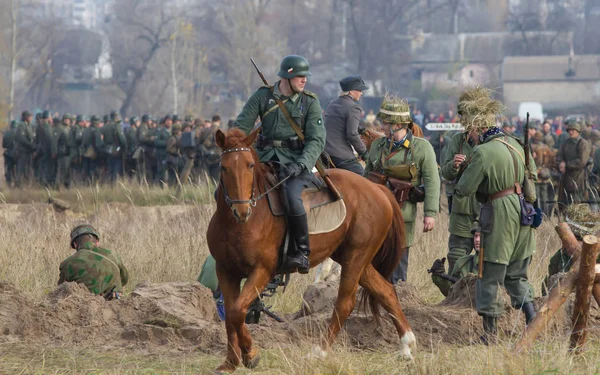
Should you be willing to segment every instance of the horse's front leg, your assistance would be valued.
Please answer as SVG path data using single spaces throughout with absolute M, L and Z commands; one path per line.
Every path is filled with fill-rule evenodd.
M 239 364 L 241 359 L 241 352 L 238 335 L 239 327 L 237 326 L 238 322 L 231 318 L 235 317 L 234 308 L 240 294 L 240 286 L 241 278 L 237 277 L 231 277 L 227 272 L 223 270 L 217 265 L 216 269 L 220 287 L 223 294 L 225 309 L 225 322 L 227 334 L 227 356 L 225 360 L 216 370 L 218 372 L 233 372 Z
M 235 304 L 233 314 L 235 314 L 236 327 L 238 328 L 238 340 L 241 351 L 243 365 L 249 368 L 253 368 L 257 366 L 259 361 L 258 349 L 252 346 L 253 342 L 245 322 L 245 318 L 249 306 L 261 293 L 267 284 L 271 277 L 270 272 L 263 268 L 256 268 L 249 276 L 242 290 L 240 295 Z

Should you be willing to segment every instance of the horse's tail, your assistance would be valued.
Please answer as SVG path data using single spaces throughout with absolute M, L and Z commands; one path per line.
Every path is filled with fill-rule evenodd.
M 374 267 L 383 277 L 387 282 L 400 261 L 401 256 L 405 250 L 405 230 L 404 221 L 402 215 L 401 208 L 389 190 L 382 188 L 389 200 L 393 209 L 393 213 L 392 224 L 382 245 L 372 261 Z M 366 307 L 368 305 L 377 323 L 379 323 L 379 305 L 375 297 L 369 293 L 366 289 L 363 288 L 361 298 Z

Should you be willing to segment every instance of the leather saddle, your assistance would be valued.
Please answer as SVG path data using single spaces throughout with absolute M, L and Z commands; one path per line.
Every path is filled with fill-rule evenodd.
M 312 209 L 334 202 L 333 196 L 324 181 L 318 176 L 314 176 L 318 179 L 319 184 L 313 188 L 309 188 L 304 190 L 301 197 L 307 214 Z M 277 217 L 286 215 L 282 199 L 281 187 L 278 187 L 267 194 L 268 203 L 272 214 Z M 265 189 L 270 189 L 278 183 L 279 179 L 272 169 L 267 175 L 268 186 Z

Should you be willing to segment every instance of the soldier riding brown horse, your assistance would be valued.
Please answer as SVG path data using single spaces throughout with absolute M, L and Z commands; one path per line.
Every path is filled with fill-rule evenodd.
M 268 167 L 260 162 L 252 146 L 257 135 L 256 131 L 246 136 L 240 129 L 233 129 L 226 134 L 219 129 L 216 134 L 216 143 L 221 149 L 221 177 L 217 195 L 217 209 L 211 220 L 207 235 L 209 248 L 217 263 L 216 269 L 225 302 L 228 349 L 226 358 L 216 371 L 231 372 L 242 362 L 246 367 L 253 368 L 258 364 L 259 356 L 244 320 L 249 306 L 278 271 L 280 252 L 286 238 L 286 222 L 284 217 L 273 217 L 267 199 L 262 199 L 269 185 L 267 179 Z M 330 257 L 342 266 L 339 292 L 323 349 L 315 348 L 315 354 L 325 356 L 347 318 L 354 308 L 359 283 L 364 289 L 364 296 L 375 318 L 379 319 L 378 304 L 382 305 L 391 316 L 400 338 L 400 355 L 412 359 L 411 350 L 417 342 L 404 315 L 393 286 L 388 279 L 398 262 L 404 247 L 404 227 L 400 207 L 386 188 L 370 182 L 354 173 L 342 170 L 330 170 L 330 177 L 343 196 L 347 215 L 339 227 L 327 233 L 310 235 L 310 263 L 313 267 Z M 240 292 L 240 283 L 243 278 L 247 279 Z

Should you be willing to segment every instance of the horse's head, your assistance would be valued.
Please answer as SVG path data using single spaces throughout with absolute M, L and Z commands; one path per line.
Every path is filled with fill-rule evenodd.
M 226 203 L 231 209 L 235 218 L 239 222 L 247 222 L 252 212 L 252 207 L 256 206 L 256 196 L 257 182 L 255 176 L 255 168 L 260 168 L 260 163 L 256 154 L 252 147 L 258 133 L 258 129 L 254 131 L 247 136 L 239 129 L 233 129 L 225 133 L 218 129 L 215 135 L 216 144 L 222 150 L 221 159 L 221 168 L 220 187 Z

